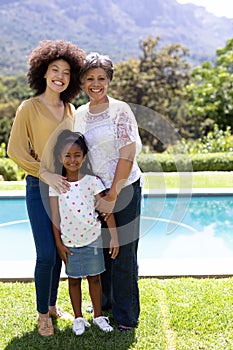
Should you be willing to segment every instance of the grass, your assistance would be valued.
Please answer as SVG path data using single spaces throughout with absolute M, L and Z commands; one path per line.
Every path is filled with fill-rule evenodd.
M 35 303 L 35 292 L 33 283 L 7 283 L 0 282 L 0 349 L 17 350 L 37 349 L 49 350 L 53 349 L 68 350 L 78 349 L 87 350 L 125 350 L 129 349 L 162 350 L 227 350 L 233 349 L 233 310 L 232 306 L 233 298 L 233 278 L 213 279 L 177 278 L 171 279 L 141 278 L 139 282 L 141 301 L 141 313 L 138 327 L 133 333 L 123 334 L 116 330 L 109 334 L 103 333 L 93 325 L 79 338 L 72 333 L 72 322 L 59 320 L 54 321 L 55 331 L 55 336 L 48 338 L 40 337 L 37 333 Z M 67 281 L 61 281 L 59 289 L 59 304 L 68 311 L 72 312 L 68 294 Z M 86 280 L 83 280 L 83 311 L 90 302 Z M 91 322 L 91 315 L 84 312 L 85 317 Z M 111 323 L 114 323 L 110 314 Z
M 233 188 L 233 172 L 203 172 L 181 173 L 162 173 L 144 173 L 145 181 L 145 189 L 166 188 L 196 188 Z M 25 181 L 0 181 L 0 190 L 25 190 Z
M 145 173 L 145 188 L 151 188 L 149 189 L 160 188 L 193 188 L 233 188 L 233 172 L 195 172 L 191 173 Z
M 25 188 L 25 181 L 0 181 L 0 191 L 13 190 L 24 190 Z

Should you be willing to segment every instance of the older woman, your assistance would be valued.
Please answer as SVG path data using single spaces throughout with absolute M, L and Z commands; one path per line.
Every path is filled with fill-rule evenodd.
M 105 225 L 103 229 L 105 244 L 104 249 L 106 270 L 102 275 L 102 283 L 103 293 L 102 302 L 105 309 L 111 308 L 118 325 L 119 331 L 129 331 L 135 328 L 138 321 L 140 309 L 139 297 L 137 253 L 139 234 L 139 223 L 141 196 L 141 173 L 136 160 L 136 156 L 140 149 L 141 143 L 138 132 L 138 127 L 133 113 L 127 103 L 110 98 L 107 94 L 108 87 L 113 75 L 113 65 L 110 58 L 96 53 L 92 53 L 87 56 L 81 71 L 82 85 L 90 100 L 87 104 L 80 107 L 76 110 L 74 130 L 84 133 L 89 149 L 89 158 L 92 164 L 93 172 L 100 177 L 108 190 L 105 196 L 97 202 L 96 208 L 103 214 L 107 216 L 109 212 L 114 212 L 119 237 L 120 251 L 115 260 L 110 259 L 108 247 L 109 234 Z

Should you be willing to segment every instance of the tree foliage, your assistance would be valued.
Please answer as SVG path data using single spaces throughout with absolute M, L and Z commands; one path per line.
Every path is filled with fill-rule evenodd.
M 219 129 L 215 123 L 213 130 L 208 132 L 206 136 L 205 134 L 203 137 L 196 140 L 187 140 L 184 138 L 176 144 L 169 147 L 165 152 L 169 154 L 205 154 L 210 153 L 233 152 L 233 137 L 231 134 L 231 130 L 228 126 L 225 131 Z
M 191 74 L 192 83 L 186 87 L 189 98 L 189 102 L 187 106 L 190 120 L 194 120 L 192 134 L 193 137 L 199 137 L 212 129 L 214 124 L 217 124 L 220 129 L 226 129 L 227 125 L 233 128 L 233 45 L 233 39 L 230 39 L 227 43 L 225 47 L 216 51 L 216 59 L 214 64 L 207 62 L 202 63 L 199 67 L 194 68 Z
M 189 65 L 186 60 L 188 53 L 188 49 L 179 44 L 173 44 L 160 48 L 159 45 L 160 37 L 154 38 L 150 36 L 140 42 L 140 46 L 142 53 L 140 59 L 132 59 L 125 62 L 121 62 L 116 65 L 116 72 L 114 80 L 111 85 L 111 92 L 114 97 L 127 101 L 139 106 L 144 106 L 154 111 L 158 122 L 155 126 L 151 125 L 151 120 L 145 121 L 144 125 L 148 125 L 147 131 L 141 129 L 141 134 L 144 144 L 148 143 L 158 150 L 164 150 L 160 143 L 164 143 L 164 137 L 155 136 L 153 131 L 161 128 L 159 124 L 164 125 L 164 118 L 169 122 L 175 125 L 180 129 L 184 128 L 182 116 L 182 107 L 186 98 L 186 92 L 185 88 L 189 81 Z M 146 115 L 140 115 L 140 123 L 144 119 L 149 117 L 147 112 Z M 167 143 L 172 142 L 172 134 L 167 139 Z M 147 132 L 152 128 L 152 134 Z M 158 115 L 160 117 L 160 124 Z
M 7 144 L 8 142 L 10 131 L 15 114 L 17 108 L 22 100 L 29 98 L 32 94 L 31 90 L 27 84 L 26 76 L 22 76 L 16 77 L 11 76 L 7 77 L 0 77 L 0 96 L 1 100 L 0 107 L 0 143 L 4 142 Z

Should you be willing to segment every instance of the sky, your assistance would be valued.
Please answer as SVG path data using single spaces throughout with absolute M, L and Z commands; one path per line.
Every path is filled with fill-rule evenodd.
M 177 0 L 177 2 L 182 4 L 187 3 L 192 3 L 199 6 L 203 6 L 205 7 L 207 11 L 212 13 L 216 16 L 225 16 L 233 19 L 233 2 L 230 0 Z

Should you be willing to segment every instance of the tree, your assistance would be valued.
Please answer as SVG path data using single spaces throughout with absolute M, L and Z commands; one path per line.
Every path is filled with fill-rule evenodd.
M 4 142 L 7 145 L 10 133 L 11 128 L 15 114 L 15 112 L 20 102 L 21 101 L 15 100 L 14 100 L 7 103 L 1 103 L 0 106 L 0 144 Z
M 0 145 L 3 141 L 7 145 L 10 133 L 11 128 L 15 114 L 17 108 L 22 100 L 29 98 L 32 94 L 32 91 L 27 84 L 27 80 L 25 75 L 21 75 L 23 76 L 15 77 L 10 76 L 6 77 L 0 77 L 0 96 L 1 100 L 0 107 Z
M 140 89 L 139 84 L 139 65 L 140 63 L 138 59 L 131 58 L 128 61 L 115 64 L 114 69 L 114 75 L 113 80 L 110 85 L 109 92 L 111 94 L 116 98 L 129 102 L 134 103 L 138 103 L 138 94 Z
M 140 41 L 140 46 L 142 54 L 139 60 L 133 59 L 126 62 L 121 62 L 116 65 L 116 71 L 114 80 L 111 85 L 111 92 L 114 97 L 133 103 L 139 106 L 144 106 L 154 111 L 156 122 L 152 126 L 151 113 L 150 114 L 147 131 L 142 130 L 141 135 L 143 139 L 143 143 L 152 145 L 156 149 L 160 145 L 160 150 L 164 150 L 159 142 L 154 140 L 154 130 L 158 131 L 158 127 L 165 134 L 163 117 L 181 131 L 183 127 L 182 110 L 186 95 L 185 87 L 189 82 L 189 66 L 185 59 L 188 53 L 188 49 L 179 44 L 172 44 L 158 49 L 160 37 L 154 38 L 150 36 L 144 40 Z M 149 117 L 147 112 L 145 115 L 140 114 L 140 121 Z M 173 142 L 172 138 L 167 137 L 167 143 Z M 160 116 L 160 126 L 158 116 Z M 148 131 L 152 131 L 152 136 Z M 146 125 L 146 119 L 143 124 Z M 164 134 L 162 138 L 164 141 Z
M 229 39 L 225 47 L 216 51 L 216 58 L 215 63 L 205 62 L 191 72 L 191 84 L 187 86 L 187 91 L 189 98 L 187 107 L 189 119 L 196 122 L 192 123 L 193 127 L 192 134 L 195 138 L 207 133 L 213 126 L 216 123 L 220 129 L 226 130 L 229 125 L 233 129 L 233 46 L 233 39 Z
M 141 94 L 141 103 L 167 117 L 172 121 L 176 119 L 176 113 L 185 98 L 185 91 L 184 87 L 189 83 L 189 66 L 185 59 L 189 50 L 179 44 L 173 44 L 163 47 L 158 51 L 158 46 L 160 38 L 155 38 L 149 37 L 139 43 L 143 54 L 140 61 L 139 74 L 140 74 L 139 79 L 143 90 Z
M 1 95 L 1 90 L 4 94 L 3 100 L 2 98 L 1 101 L 6 103 L 10 101 L 15 100 L 21 101 L 30 97 L 33 93 L 28 84 L 27 83 L 27 79 L 25 75 L 20 75 L 22 76 L 15 77 L 11 76 L 5 77 L 0 77 L 0 93 Z

